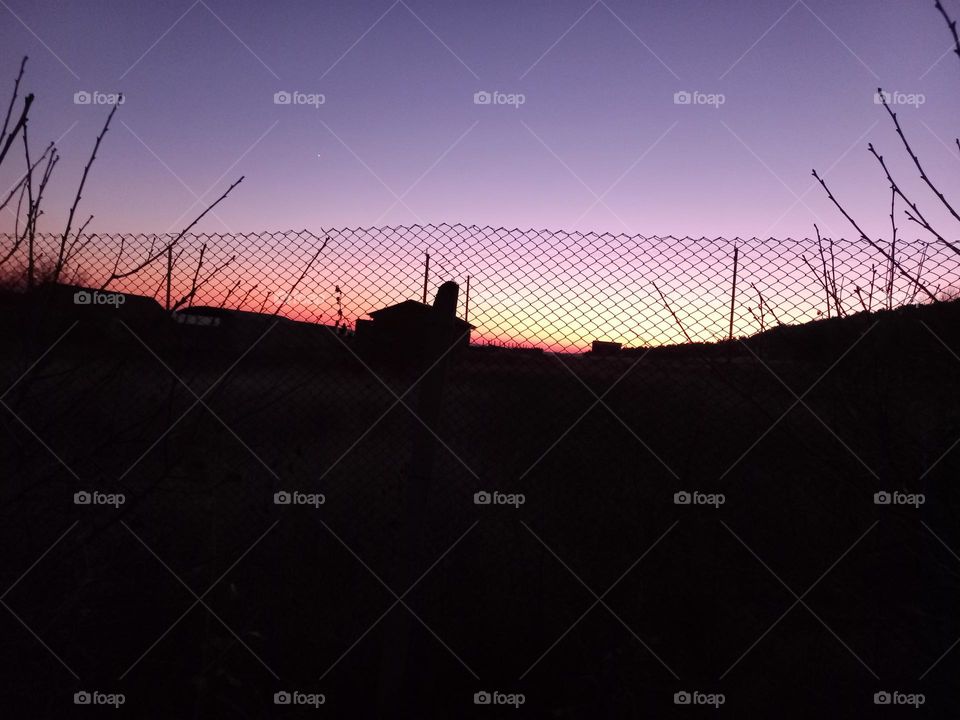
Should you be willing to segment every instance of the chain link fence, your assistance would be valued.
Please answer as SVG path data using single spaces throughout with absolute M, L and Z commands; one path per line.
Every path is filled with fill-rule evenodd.
M 728 695 L 765 693 L 781 701 L 816 681 L 818 669 L 795 661 L 821 653 L 830 634 L 802 633 L 766 651 L 766 662 L 794 669 L 757 690 L 756 669 L 733 672 L 734 661 L 786 606 L 761 582 L 769 578 L 738 537 L 777 567 L 799 562 L 798 593 L 871 524 L 874 493 L 898 488 L 926 494 L 929 527 L 952 527 L 958 507 L 950 448 L 960 434 L 958 330 L 952 297 L 960 284 L 960 258 L 946 246 L 909 240 L 881 250 L 859 241 L 693 239 L 431 225 L 309 232 L 202 234 L 177 236 L 95 235 L 81 237 L 60 276 L 69 294 L 4 293 L 6 445 L 3 531 L 11 568 L 27 568 L 67 528 L 66 538 L 6 599 L 75 673 L 117 684 L 170 713 L 178 696 L 158 697 L 153 678 L 184 689 L 194 710 L 243 707 L 249 717 L 269 717 L 272 705 L 262 688 L 320 688 L 345 709 L 397 695 L 396 665 L 407 664 L 407 692 L 445 716 L 468 716 L 480 688 L 521 689 L 554 716 L 581 716 L 591 708 L 671 707 L 673 690 L 652 696 L 640 683 L 711 682 L 726 669 Z M 936 599 L 958 584 L 948 561 L 910 564 L 932 540 L 899 507 L 885 521 L 906 534 L 883 536 L 864 550 L 826 619 L 868 663 L 931 663 L 960 629 L 948 613 L 925 618 L 909 593 L 890 592 L 877 612 L 874 579 L 894 557 L 903 588 L 919 587 Z M 372 337 L 380 353 L 360 343 L 370 312 L 434 297 L 447 280 L 459 283 L 455 316 L 473 325 L 468 349 L 455 342 L 403 363 L 404 333 Z M 47 652 L 26 634 L 11 643 L 24 657 L 16 686 L 42 692 Z M 59 252 L 58 236 L 34 238 L 34 277 L 39 286 Z M 9 287 L 23 282 L 29 264 L 22 246 L 1 267 Z M 94 491 L 125 497 L 120 506 L 91 507 L 73 503 L 74 493 Z M 182 586 L 205 598 L 167 638 L 168 625 L 194 601 Z M 572 633 L 585 609 L 609 588 L 611 595 Z M 884 626 L 887 609 L 904 617 L 897 629 Z M 854 662 L 838 644 L 830 661 Z M 91 290 L 115 303 L 99 309 Z
M 676 238 L 494 228 L 458 225 L 418 225 L 377 228 L 332 230 L 318 235 L 307 231 L 186 235 L 177 242 L 171 261 L 171 303 L 189 297 L 190 304 L 277 314 L 295 320 L 333 325 L 340 318 L 349 326 L 372 310 L 423 296 L 427 254 L 431 258 L 426 288 L 429 302 L 439 284 L 450 279 L 461 284 L 458 314 L 476 326 L 472 342 L 534 347 L 549 351 L 584 351 L 596 338 L 641 347 L 687 342 L 711 342 L 728 337 L 731 317 L 734 337 L 751 335 L 774 326 L 928 301 L 931 295 L 950 298 L 960 290 L 959 257 L 946 245 L 916 240 L 875 248 L 863 241 Z M 101 234 L 82 237 L 60 280 L 152 297 L 165 305 L 167 258 L 162 252 L 148 266 L 128 277 L 112 280 L 154 256 L 177 236 Z M 38 274 L 57 256 L 60 236 L 40 235 L 34 240 Z M 24 252 L 8 260 L 6 271 L 22 278 L 26 272 Z M 735 248 L 738 252 L 737 292 L 732 304 Z M 3 246 L 12 248 L 17 238 L 6 235 Z M 200 287 L 190 295 L 195 279 Z

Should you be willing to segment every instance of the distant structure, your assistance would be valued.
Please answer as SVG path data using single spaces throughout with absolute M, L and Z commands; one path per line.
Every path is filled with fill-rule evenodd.
M 162 307 L 152 298 L 140 295 L 68 284 L 51 283 L 39 286 L 23 297 L 33 306 L 45 312 L 55 310 L 57 314 L 63 317 L 82 319 L 98 318 L 112 321 L 121 319 L 127 322 L 134 321 L 150 321 L 161 320 L 165 317 Z
M 605 356 L 615 355 L 619 354 L 622 348 L 622 344 L 617 342 L 594 340 L 592 343 L 591 351 L 592 355 Z
M 358 349 L 365 352 L 381 355 L 403 357 L 416 355 L 422 347 L 428 345 L 436 330 L 436 313 L 431 305 L 412 300 L 407 300 L 400 303 L 369 312 L 370 319 L 360 319 L 356 321 L 355 336 Z M 468 347 L 470 340 L 470 333 L 476 327 L 463 320 L 454 317 L 452 332 L 460 338 L 455 342 L 458 347 Z

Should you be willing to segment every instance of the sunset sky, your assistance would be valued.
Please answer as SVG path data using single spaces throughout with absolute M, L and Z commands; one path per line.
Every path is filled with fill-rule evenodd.
M 218 233 L 295 229 L 336 237 L 311 293 L 328 298 L 296 309 L 304 318 L 331 320 L 333 285 L 350 283 L 344 303 L 352 319 L 388 301 L 417 296 L 423 251 L 434 252 L 435 281 L 474 276 L 475 315 L 487 337 L 581 346 L 595 336 L 642 343 L 683 340 L 674 322 L 635 328 L 641 295 L 648 313 L 666 315 L 645 274 L 674 254 L 687 265 L 684 287 L 664 288 L 669 295 L 712 284 L 693 335 L 707 340 L 725 332 L 728 247 L 718 246 L 702 257 L 691 244 L 661 243 L 661 256 L 626 268 L 600 248 L 592 259 L 579 248 L 515 246 L 518 234 L 475 247 L 491 264 L 482 267 L 448 243 L 421 243 L 410 233 L 390 260 L 343 228 L 451 223 L 482 227 L 690 237 L 813 238 L 815 222 L 826 237 L 856 237 L 810 175 L 816 167 L 868 232 L 889 239 L 889 188 L 866 146 L 871 140 L 932 220 L 945 217 L 917 176 L 874 92 L 883 86 L 930 175 L 948 195 L 959 195 L 960 65 L 934 2 L 789 0 L 666 0 L 638 3 L 604 0 L 453 3 L 428 0 L 305 2 L 62 3 L 0 0 L 0 66 L 10 87 L 22 54 L 30 55 L 22 90 L 36 93 L 29 132 L 35 151 L 55 139 L 63 156 L 47 196 L 41 230 L 61 230 L 81 172 L 115 93 L 125 96 L 93 168 L 78 214 L 95 214 L 90 232 L 178 232 L 242 174 L 247 179 L 196 230 Z M 261 268 L 262 255 L 242 257 L 232 269 L 240 287 L 275 292 L 310 259 L 310 249 L 273 248 L 286 254 Z M 603 297 L 592 321 L 556 310 L 586 294 Z M 758 282 L 776 274 L 775 253 L 750 257 Z M 12 184 L 22 166 L 20 156 L 0 169 L 3 186 Z M 901 237 L 930 239 L 900 216 Z M 799 268 L 806 296 L 817 293 L 815 279 Z M 233 278 L 208 286 L 217 304 Z M 531 288 L 541 288 L 554 299 L 538 308 Z M 744 305 L 742 333 L 758 330 Z M 817 309 L 807 302 L 795 321 L 813 318 Z M 226 246 L 210 250 L 209 260 L 235 252 Z M 190 248 L 182 265 L 195 262 L 199 247 Z M 590 262 L 590 285 L 576 268 Z M 960 2 L 947 0 L 948 10 L 960 16 Z M 870 258 L 850 272 L 869 273 Z M 10 231 L 13 215 L 7 211 L 1 230 Z M 548 255 L 559 265 L 536 265 Z M 610 239 L 587 243 L 605 249 Z
M 905 178 L 914 179 L 882 108 L 872 101 L 877 85 L 923 101 L 898 108 L 916 146 L 945 189 L 957 190 L 960 162 L 956 146 L 960 66 L 932 2 L 789 0 L 676 0 L 636 3 L 580 0 L 462 3 L 432 1 L 278 2 L 70 3 L 5 0 L 0 5 L 0 67 L 9 88 L 22 54 L 30 55 L 24 87 L 38 94 L 29 131 L 36 145 L 58 139 L 63 152 L 47 205 L 48 226 L 58 228 L 107 106 L 74 103 L 75 92 L 126 94 L 94 169 L 80 210 L 95 214 L 92 231 L 162 231 L 178 229 L 241 174 L 247 179 L 203 227 L 213 231 L 362 226 L 432 222 L 702 236 L 811 236 L 814 222 L 837 237 L 850 232 L 809 176 L 812 166 L 824 173 L 839 195 L 881 234 L 887 230 L 885 183 L 865 146 L 872 139 Z M 478 91 L 524 95 L 523 105 L 473 103 Z M 278 91 L 323 95 L 323 104 L 274 104 Z M 722 104 L 674 104 L 677 92 L 723 95 Z M 14 177 L 9 162 L 0 180 Z

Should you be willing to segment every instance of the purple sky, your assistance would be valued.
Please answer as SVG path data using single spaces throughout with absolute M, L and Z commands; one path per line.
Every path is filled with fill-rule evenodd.
M 210 231 L 340 227 L 429 222 L 702 236 L 812 236 L 815 221 L 826 235 L 849 236 L 851 231 L 809 176 L 815 166 L 869 229 L 887 238 L 889 190 L 865 145 L 872 139 L 907 186 L 918 187 L 914 172 L 873 93 L 878 85 L 898 93 L 922 95 L 923 104 L 897 107 L 909 136 L 943 190 L 960 196 L 960 155 L 952 141 L 960 130 L 960 65 L 933 2 L 792 0 L 663 0 L 643 2 L 572 0 L 466 3 L 429 0 L 273 3 L 213 0 L 154 3 L 101 0 L 96 3 L 1 0 L 0 71 L 5 98 L 22 54 L 30 55 L 24 87 L 37 95 L 29 132 L 36 148 L 59 137 L 62 156 L 49 196 L 45 228 L 58 230 L 97 131 L 109 107 L 73 103 L 77 91 L 127 94 L 89 180 L 80 213 L 96 215 L 91 231 L 177 231 L 242 173 L 247 179 L 201 228 Z M 273 103 L 277 91 L 324 94 L 322 106 Z M 477 91 L 524 94 L 522 106 L 473 103 Z M 723 105 L 674 103 L 674 94 L 682 91 L 723 95 Z M 922 209 L 939 218 L 931 195 L 917 194 Z M 10 185 L 19 164 L 7 162 L 0 179 Z M 949 11 L 960 17 L 960 1 L 946 0 Z

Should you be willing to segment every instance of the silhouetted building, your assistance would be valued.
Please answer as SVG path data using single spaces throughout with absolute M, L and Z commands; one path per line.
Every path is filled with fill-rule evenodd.
M 595 340 L 592 342 L 591 353 L 595 355 L 603 355 L 603 356 L 619 354 L 622 348 L 622 344 L 617 342 Z
M 452 318 L 452 327 L 439 320 L 432 306 L 416 301 L 408 300 L 391 306 L 369 312 L 370 319 L 357 319 L 355 333 L 357 346 L 360 351 L 386 357 L 409 358 L 415 356 L 438 337 L 448 332 L 451 340 L 447 347 L 454 344 L 460 347 L 469 346 L 470 332 L 474 326 L 458 318 Z
M 140 295 L 60 283 L 49 283 L 40 286 L 25 296 L 25 300 L 46 312 L 54 311 L 66 317 L 82 319 L 94 318 L 121 319 L 125 321 L 152 320 L 163 318 L 163 309 L 153 298 Z

